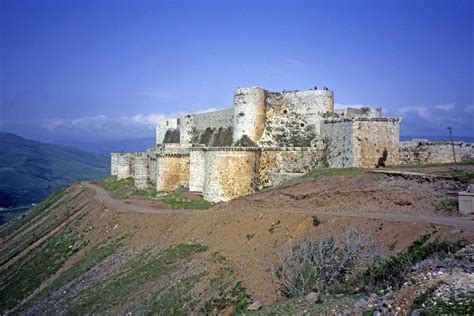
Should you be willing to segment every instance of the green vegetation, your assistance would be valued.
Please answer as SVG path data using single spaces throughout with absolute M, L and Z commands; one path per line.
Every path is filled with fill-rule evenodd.
M 56 204 L 64 195 L 66 191 L 64 190 L 58 190 L 53 193 L 47 198 L 37 205 L 31 209 L 20 218 L 18 218 L 7 225 L 1 226 L 0 229 L 0 238 L 3 238 L 16 231 L 21 227 L 27 223 L 31 224 L 36 221 L 40 219 L 39 215 L 43 216 L 50 211 L 52 206 Z
M 329 314 L 327 311 L 344 309 L 348 306 L 353 306 L 361 296 L 354 294 L 331 294 L 329 293 L 322 296 L 320 300 L 313 304 L 309 304 L 305 301 L 298 298 L 289 299 L 273 304 L 264 306 L 261 310 L 249 313 L 249 315 L 324 315 Z
M 230 306 L 234 306 L 237 314 L 243 312 L 247 306 L 251 303 L 251 299 L 245 287 L 240 282 L 236 281 L 233 270 L 227 266 L 223 265 L 217 272 L 210 281 L 209 285 L 201 295 L 199 305 L 195 308 L 199 314 L 208 315 L 215 314 L 219 314 L 219 312 Z
M 474 172 L 466 172 L 460 171 L 454 173 L 454 179 L 460 182 L 465 183 L 472 183 L 474 179 Z
M 159 201 L 166 204 L 170 205 L 173 210 L 184 209 L 194 209 L 198 210 L 207 209 L 213 205 L 213 204 L 201 198 L 191 199 L 186 198 L 182 193 L 176 192 L 164 195 L 160 195 L 154 192 L 148 191 L 138 191 L 135 195 L 151 200 Z
M 13 307 L 35 289 L 39 287 L 41 283 L 55 273 L 66 261 L 71 256 L 78 251 L 85 245 L 81 235 L 73 234 L 73 230 L 78 224 L 77 220 L 67 225 L 61 235 L 49 239 L 43 248 L 35 248 L 34 255 L 30 254 L 21 258 L 20 260 L 3 271 L 0 277 L 0 284 L 2 284 L 0 291 L 0 297 L 3 297 L 0 301 L 0 313 Z
M 419 164 L 414 164 L 416 163 L 411 164 L 407 164 L 390 166 L 390 168 L 400 169 L 407 168 L 422 168 L 443 167 L 447 167 L 459 165 L 470 165 L 474 164 L 474 160 L 464 160 L 466 161 L 462 161 L 455 163 L 454 162 L 448 163 L 439 163 Z
M 185 263 L 195 254 L 207 250 L 207 247 L 200 245 L 179 244 L 159 253 L 149 250 L 143 252 L 122 266 L 119 271 L 101 282 L 82 292 L 76 297 L 78 303 L 70 313 L 77 314 L 85 314 L 98 313 L 108 308 L 128 299 L 141 289 L 154 282 L 165 282 L 164 279 L 170 278 L 171 274 L 184 266 Z M 168 302 L 170 298 L 168 296 L 166 305 L 169 306 L 177 306 Z M 160 302 L 156 302 L 153 306 L 160 306 Z
M 382 289 L 390 286 L 393 288 L 399 288 L 405 280 L 405 275 L 409 272 L 413 265 L 431 256 L 442 256 L 456 251 L 462 248 L 463 244 L 460 240 L 456 242 L 435 240 L 431 242 L 428 242 L 430 235 L 424 235 L 413 243 L 407 250 L 387 259 L 376 262 L 367 269 L 355 277 L 351 282 L 353 287 L 358 288 L 362 287 L 368 292 Z
M 313 213 L 312 218 L 312 225 L 315 227 L 320 226 L 318 225 L 322 224 L 322 222 L 315 213 L 314 215 Z
M 36 216 L 32 217 L 30 221 L 26 222 L 16 230 L 11 231 L 11 235 L 6 235 L 7 239 L 3 240 L 6 241 L 13 240 L 10 244 L 7 250 L 0 253 L 0 261 L 2 264 L 31 245 L 36 241 L 46 235 L 52 230 L 70 217 L 75 210 L 77 205 L 75 203 L 85 192 L 81 192 L 75 195 L 72 195 L 67 198 L 65 203 L 59 203 L 60 195 L 64 194 L 60 192 L 60 193 L 53 195 L 51 199 L 46 200 L 44 205 L 48 207 L 41 212 L 38 212 Z M 15 238 L 15 235 L 26 229 L 30 230 L 19 238 Z M 6 230 L 10 232 L 9 225 Z M 16 222 L 11 223 L 16 226 Z
M 453 199 L 450 198 L 442 200 L 439 206 L 441 210 L 446 212 L 450 211 L 454 211 L 457 210 L 458 205 L 458 201 L 457 199 Z
M 133 185 L 133 179 L 134 178 L 130 177 L 125 179 L 117 180 L 114 178 L 109 178 L 99 182 L 100 185 L 107 190 L 112 193 L 113 196 L 117 198 L 126 198 L 135 193 L 137 191 L 136 190 Z
M 147 315 L 187 315 L 184 310 L 189 310 L 193 301 L 191 293 L 193 286 L 201 279 L 204 274 L 200 274 L 189 277 L 183 279 L 169 290 L 158 294 L 156 300 L 151 303 L 146 312 Z
M 460 291 L 456 296 L 451 295 L 448 299 L 442 299 L 436 296 L 435 293 L 438 287 L 434 286 L 429 288 L 423 293 L 416 297 L 411 307 L 411 311 L 418 310 L 422 312 L 421 315 L 472 315 L 474 311 L 474 297 L 472 291 L 469 293 L 468 291 L 464 292 Z
M 313 170 L 307 173 L 302 177 L 305 179 L 310 179 L 317 178 L 323 176 L 344 176 L 363 173 L 368 171 L 367 170 L 369 169 L 358 168 L 353 167 L 349 168 L 322 168 Z
M 38 302 L 47 297 L 53 292 L 77 278 L 81 276 L 102 261 L 122 248 L 121 239 L 117 240 L 108 240 L 107 242 L 95 246 L 87 252 L 86 252 L 84 256 L 70 268 L 64 272 L 56 279 L 39 293 L 30 301 L 28 302 L 28 306 Z
M 23 205 L 40 201 L 56 190 L 70 185 L 74 182 L 104 178 L 108 174 L 109 158 L 97 156 L 91 153 L 74 148 L 48 144 L 24 139 L 11 133 L 0 133 L 0 178 L 0 206 Z

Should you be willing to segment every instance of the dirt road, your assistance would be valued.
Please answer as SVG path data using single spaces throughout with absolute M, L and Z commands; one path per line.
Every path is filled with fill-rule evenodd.
M 401 214 L 400 212 L 394 212 L 384 211 L 379 213 L 372 211 L 319 211 L 300 209 L 281 209 L 279 208 L 274 211 L 304 214 L 314 214 L 330 216 L 337 216 L 363 218 L 377 219 L 398 222 L 411 222 L 427 224 L 440 225 L 454 227 L 466 230 L 470 230 L 474 231 L 474 218 L 460 217 L 449 217 L 426 215 Z M 95 192 L 94 198 L 110 210 L 117 211 L 128 211 L 142 213 L 153 213 L 165 215 L 194 215 L 199 213 L 212 211 L 212 207 L 210 210 L 168 210 L 136 205 L 113 198 L 106 190 L 99 186 L 86 182 L 81 184 Z

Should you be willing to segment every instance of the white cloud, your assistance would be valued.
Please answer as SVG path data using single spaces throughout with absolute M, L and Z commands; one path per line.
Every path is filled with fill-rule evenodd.
M 157 89 L 158 90 L 146 91 L 142 91 L 138 93 L 141 95 L 156 98 L 167 100 L 175 99 L 177 96 L 176 94 L 170 91 L 165 90 L 161 90 Z
M 146 114 L 140 113 L 129 116 L 113 117 L 102 115 L 72 118 L 60 118 L 58 117 L 45 120 L 41 122 L 40 126 L 43 130 L 54 133 L 62 133 L 78 135 L 91 135 L 105 137 L 143 137 L 153 135 L 154 130 L 160 119 L 181 117 L 187 113 L 178 112 L 167 115 L 160 113 L 152 113 Z M 206 108 L 192 112 L 196 114 L 221 110 L 224 108 Z
M 285 61 L 285 62 L 295 66 L 301 67 L 306 66 L 306 63 L 302 61 L 297 59 L 288 58 L 283 60 Z

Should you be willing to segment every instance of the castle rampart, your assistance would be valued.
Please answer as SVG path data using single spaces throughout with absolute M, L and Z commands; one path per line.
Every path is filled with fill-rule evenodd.
M 259 141 L 263 133 L 265 126 L 266 94 L 266 90 L 258 87 L 254 87 L 252 88 L 237 88 L 234 94 L 233 137 L 233 141 L 236 142 L 240 140 L 245 136 L 255 143 Z
M 319 167 L 335 167 L 339 168 L 354 167 L 373 168 L 406 163 L 453 162 L 451 143 L 433 143 L 422 141 L 399 143 L 400 118 L 384 118 L 380 108 L 351 108 L 334 111 L 334 93 L 328 89 L 284 92 L 269 92 L 262 88 L 236 88 L 234 95 L 234 107 L 213 112 L 185 115 L 179 118 L 160 120 L 156 129 L 157 146 L 144 153 L 112 153 L 111 158 L 111 174 L 121 179 L 133 176 L 135 186 L 141 190 L 152 188 L 159 192 L 170 192 L 185 186 L 191 191 L 202 193 L 205 199 L 213 202 L 229 200 L 239 196 L 252 193 L 266 186 L 278 185 Z M 471 144 L 455 143 L 456 156 L 459 160 L 474 159 L 474 149 Z

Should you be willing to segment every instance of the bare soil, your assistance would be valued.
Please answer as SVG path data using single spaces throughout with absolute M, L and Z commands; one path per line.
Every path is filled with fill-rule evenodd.
M 464 189 L 466 185 L 449 179 L 433 176 L 402 175 L 366 172 L 361 174 L 346 176 L 323 177 L 286 187 L 277 188 L 236 199 L 227 203 L 218 204 L 208 210 L 171 210 L 162 203 L 141 198 L 133 198 L 123 201 L 112 198 L 103 188 L 86 183 L 72 187 L 72 194 L 87 192 L 76 203 L 86 206 L 80 211 L 84 218 L 77 229 L 89 243 L 87 247 L 68 260 L 77 261 L 89 249 L 106 239 L 127 236 L 123 241 L 129 251 L 133 252 L 152 247 L 163 249 L 181 243 L 201 244 L 207 246 L 209 254 L 219 253 L 247 290 L 253 299 L 268 304 L 282 299 L 271 277 L 270 268 L 275 261 L 277 249 L 307 235 L 317 239 L 330 233 L 339 233 L 349 229 L 370 232 L 373 241 L 381 245 L 385 256 L 390 256 L 406 248 L 422 235 L 430 234 L 435 238 L 455 240 L 463 238 L 470 243 L 474 242 L 474 221 L 470 218 L 462 217 L 453 209 L 442 208 L 443 200 L 456 198 L 455 193 Z M 217 270 L 216 264 L 209 260 L 205 267 L 209 271 Z M 313 226 L 313 216 L 317 216 L 321 224 Z M 128 306 L 124 305 L 115 313 L 124 312 Z M 18 256 L 29 255 L 27 249 Z M 31 246 L 41 244 L 41 239 Z M 9 265 L 19 258 L 13 258 Z

